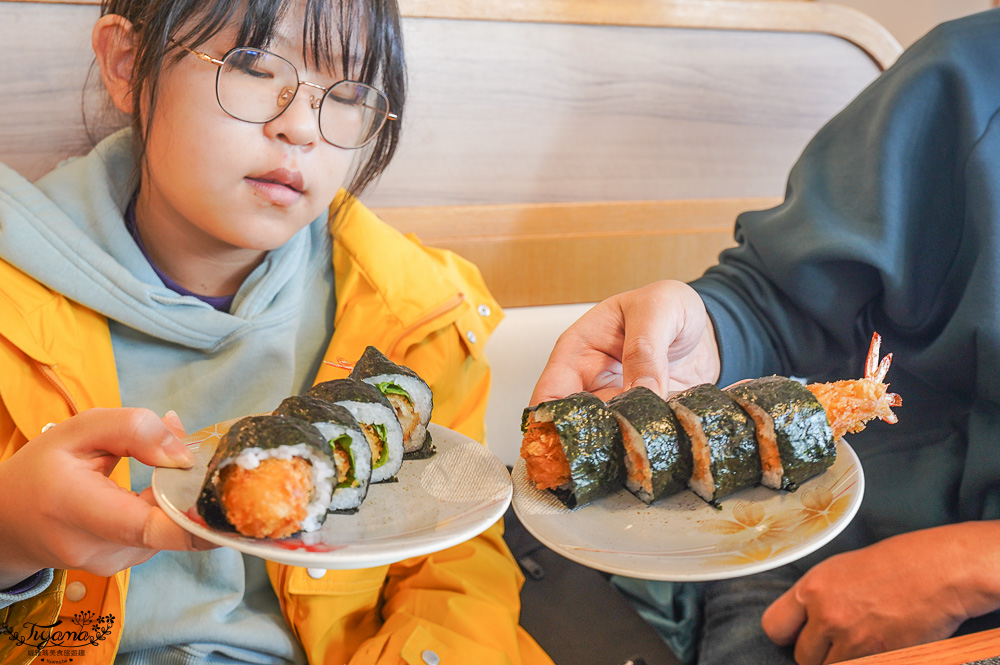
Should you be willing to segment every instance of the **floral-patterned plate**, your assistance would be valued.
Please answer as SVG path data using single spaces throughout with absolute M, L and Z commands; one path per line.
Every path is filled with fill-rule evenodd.
M 574 510 L 567 509 L 550 492 L 537 490 L 527 477 L 523 458 L 518 460 L 513 471 L 513 508 L 527 530 L 548 547 L 573 561 L 606 572 L 644 579 L 676 581 L 716 580 L 753 574 L 795 561 L 827 543 L 845 528 L 859 509 L 865 487 L 860 460 L 843 438 L 837 444 L 837 459 L 829 469 L 802 484 L 795 492 L 784 492 L 756 486 L 721 499 L 721 509 L 710 506 L 688 489 L 647 506 L 625 489 Z

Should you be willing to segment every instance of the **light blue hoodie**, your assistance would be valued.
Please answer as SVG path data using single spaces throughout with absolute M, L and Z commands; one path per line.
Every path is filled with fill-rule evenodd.
M 161 414 L 175 409 L 190 432 L 229 418 L 272 410 L 284 397 L 300 392 L 311 383 L 333 329 L 334 300 L 331 246 L 325 215 L 294 236 L 285 246 L 271 252 L 239 289 L 229 313 L 221 312 L 191 296 L 181 296 L 163 285 L 127 230 L 122 216 L 135 190 L 136 164 L 131 133 L 127 129 L 102 141 L 88 156 L 70 161 L 33 184 L 0 164 L 0 256 L 46 285 L 109 317 L 123 405 L 148 407 Z M 304 662 L 303 655 L 284 621 L 261 560 L 222 548 L 202 553 L 159 553 L 146 563 L 133 568 L 128 597 L 128 624 L 117 663 L 177 663 L 249 661 L 263 663 Z M 132 460 L 132 489 L 140 491 L 150 484 L 151 469 Z

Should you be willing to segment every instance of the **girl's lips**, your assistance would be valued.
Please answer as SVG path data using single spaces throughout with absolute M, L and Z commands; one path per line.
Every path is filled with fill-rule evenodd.
M 254 189 L 258 193 L 273 204 L 284 206 L 291 205 L 300 199 L 303 194 L 303 179 L 301 173 L 284 169 L 276 169 L 264 174 L 244 177 L 245 179 Z

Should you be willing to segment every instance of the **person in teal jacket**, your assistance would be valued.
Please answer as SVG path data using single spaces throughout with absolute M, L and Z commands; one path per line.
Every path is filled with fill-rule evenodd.
M 686 659 L 703 663 L 792 663 L 817 665 L 940 639 L 1000 624 L 1000 286 L 1000 11 L 993 10 L 941 25 L 914 46 L 814 137 L 790 173 L 785 201 L 775 209 L 742 213 L 736 224 L 737 247 L 722 254 L 719 263 L 689 285 L 665 281 L 610 298 L 585 315 L 561 338 L 536 386 L 532 404 L 587 388 L 606 398 L 632 385 L 646 385 L 662 394 L 704 381 L 723 385 L 772 373 L 821 380 L 859 377 L 873 331 L 883 336 L 882 351 L 894 354 L 887 382 L 902 399 L 897 425 L 876 422 L 846 439 L 861 459 L 867 485 L 860 511 L 845 531 L 818 552 L 775 571 L 699 586 L 703 602 L 701 638 L 688 631 Z M 619 579 L 621 585 L 675 639 L 678 625 L 695 626 L 699 617 L 670 615 L 690 586 Z

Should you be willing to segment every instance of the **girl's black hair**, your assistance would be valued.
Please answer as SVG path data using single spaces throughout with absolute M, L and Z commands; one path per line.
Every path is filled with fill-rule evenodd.
M 132 123 L 140 142 L 140 154 L 146 144 L 156 106 L 160 71 L 187 54 L 176 42 L 194 50 L 225 28 L 236 25 L 237 45 L 265 49 L 275 37 L 274 28 L 295 2 L 305 2 L 305 23 L 303 27 L 303 60 L 310 66 L 347 72 L 354 78 L 382 90 L 388 97 L 390 111 L 400 117 L 396 122 L 389 121 L 373 142 L 360 149 L 364 153 L 347 189 L 356 196 L 384 171 L 397 148 L 406 90 L 406 78 L 397 0 L 101 0 L 101 14 L 119 15 L 131 22 L 136 49 L 132 83 Z M 147 99 L 149 112 L 144 128 L 140 126 L 140 104 Z M 243 17 L 234 23 L 233 16 Z

